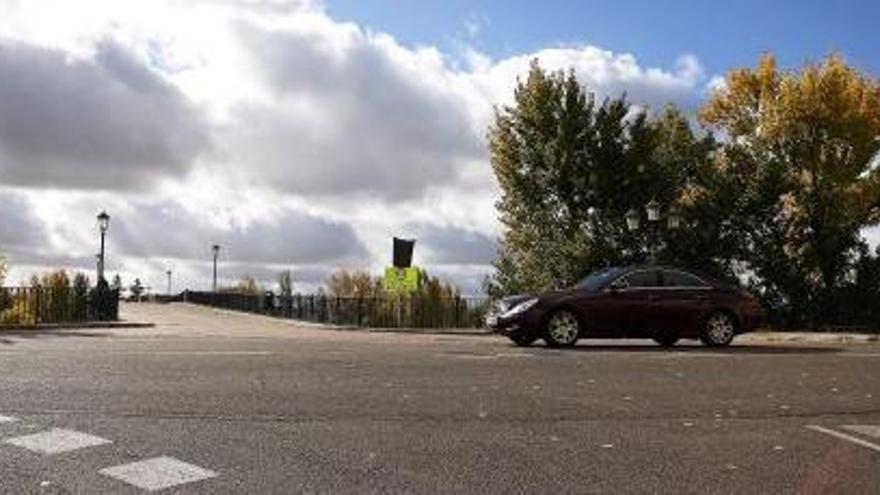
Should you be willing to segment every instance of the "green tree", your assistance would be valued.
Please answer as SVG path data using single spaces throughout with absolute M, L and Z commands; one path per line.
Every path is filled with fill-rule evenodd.
M 625 215 L 631 208 L 641 212 L 652 198 L 665 206 L 685 206 L 687 232 L 677 233 L 660 232 L 660 244 L 669 247 L 661 252 L 661 261 L 679 261 L 686 265 L 715 272 L 729 270 L 726 255 L 702 224 L 712 216 L 708 164 L 717 144 L 711 136 L 697 136 L 681 112 L 670 106 L 657 120 L 649 120 L 645 112 L 630 105 L 624 96 L 596 103 L 594 95 L 580 85 L 573 73 L 547 73 L 534 61 L 526 80 L 518 82 L 513 105 L 497 109 L 488 135 L 492 166 L 502 193 L 496 205 L 504 231 L 495 265 L 496 271 L 487 288 L 492 295 L 543 290 L 571 285 L 592 270 L 609 265 L 644 261 L 651 241 L 644 231 L 633 233 L 626 229 Z M 700 233 L 700 242 L 688 248 L 674 241 L 689 238 L 691 233 Z
M 729 183 L 736 199 L 730 204 L 729 219 L 738 235 L 739 253 L 769 304 L 791 322 L 813 324 L 839 318 L 837 294 L 849 284 L 858 259 L 868 255 L 860 231 L 880 221 L 880 169 L 876 162 L 880 145 L 880 83 L 864 75 L 834 54 L 818 64 L 809 64 L 798 71 L 780 71 L 773 56 L 764 56 L 756 68 L 731 71 L 720 89 L 714 92 L 699 114 L 703 122 L 724 133 L 727 139 L 715 167 L 720 177 Z
M 7 266 L 5 257 L 0 252 L 0 287 L 2 287 L 5 283 L 6 276 L 7 272 Z
M 88 278 L 83 272 L 79 272 L 74 275 L 72 286 L 72 290 L 73 310 L 74 318 L 81 320 L 85 320 L 89 318 L 88 311 L 88 296 L 90 283 Z

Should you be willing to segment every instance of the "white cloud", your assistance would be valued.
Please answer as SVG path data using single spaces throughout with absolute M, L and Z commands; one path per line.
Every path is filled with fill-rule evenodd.
M 93 215 L 104 207 L 114 215 L 110 244 L 126 274 L 140 272 L 161 287 L 165 265 L 175 263 L 183 281 L 198 283 L 205 275 L 204 246 L 227 234 L 236 267 L 268 273 L 289 261 L 303 266 L 313 278 L 335 263 L 380 267 L 387 262 L 390 236 L 415 231 L 423 240 L 416 259 L 474 289 L 488 269 L 492 239 L 498 235 L 493 206 L 496 193 L 485 148 L 485 133 L 495 105 L 509 103 L 517 80 L 535 57 L 549 70 L 573 68 L 582 82 L 602 97 L 627 93 L 632 102 L 657 108 L 671 101 L 690 107 L 705 87 L 703 70 L 694 56 L 683 55 L 672 69 L 645 67 L 635 57 L 587 45 L 554 47 L 497 60 L 466 45 L 461 59 L 432 47 L 407 47 L 388 35 L 331 19 L 315 1 L 227 0 L 132 2 L 111 0 L 0 2 L 0 31 L 7 38 L 0 53 L 0 178 L 23 189 L 46 227 L 53 250 L 89 267 L 94 245 Z M 136 196 L 121 196 L 119 188 L 138 189 Z M 42 255 L 47 264 L 55 263 L 48 252 Z M 87 196 L 82 189 L 104 189 Z M 24 97 L 10 95 L 13 87 Z
M 111 41 L 104 41 L 97 46 L 95 60 L 83 60 L 71 57 L 60 51 L 0 40 L 0 169 L 0 178 L 5 184 L 26 186 L 119 189 L 140 188 L 165 176 L 182 177 L 200 152 L 208 146 L 207 132 L 196 111 L 179 91 L 132 58 L 124 48 Z

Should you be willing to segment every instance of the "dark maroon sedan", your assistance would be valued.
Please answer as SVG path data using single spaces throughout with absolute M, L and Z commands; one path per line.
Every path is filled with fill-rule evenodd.
M 487 317 L 486 324 L 496 332 L 507 336 L 519 345 L 529 345 L 541 337 L 551 346 L 560 347 L 573 346 L 580 337 L 595 338 L 651 338 L 663 346 L 672 346 L 681 338 L 700 339 L 706 346 L 727 346 L 737 334 L 751 331 L 763 323 L 764 313 L 757 299 L 736 286 L 718 283 L 677 268 L 657 266 L 608 267 L 591 274 L 573 288 L 549 293 L 508 297 L 502 300 Z

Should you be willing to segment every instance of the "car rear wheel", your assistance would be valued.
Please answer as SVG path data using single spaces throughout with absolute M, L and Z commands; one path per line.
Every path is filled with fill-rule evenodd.
M 548 345 L 552 347 L 573 347 L 577 341 L 580 331 L 580 324 L 577 315 L 570 311 L 566 310 L 560 310 L 552 313 L 547 320 L 545 330 L 545 339 Z
M 729 345 L 733 339 L 736 333 L 736 323 L 732 316 L 724 312 L 715 312 L 708 317 L 705 323 L 701 337 L 701 341 L 706 345 L 712 347 L 719 347 Z
M 653 337 L 653 340 L 663 347 L 672 347 L 679 341 L 679 337 L 677 333 L 673 332 L 660 332 Z

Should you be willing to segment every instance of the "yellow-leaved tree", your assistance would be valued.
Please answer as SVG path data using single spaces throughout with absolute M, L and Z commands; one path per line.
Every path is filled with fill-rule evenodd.
M 880 220 L 880 82 L 849 65 L 840 55 L 830 55 L 819 63 L 811 63 L 797 70 L 781 70 L 772 54 L 763 56 L 755 69 L 739 69 L 730 72 L 721 86 L 715 90 L 700 112 L 701 122 L 719 131 L 726 144 L 718 158 L 718 173 L 729 176 L 739 199 L 731 217 L 741 233 L 741 249 L 768 299 L 805 323 L 827 322 L 847 316 L 840 314 L 842 289 L 852 282 L 854 265 L 867 249 L 860 233 Z

